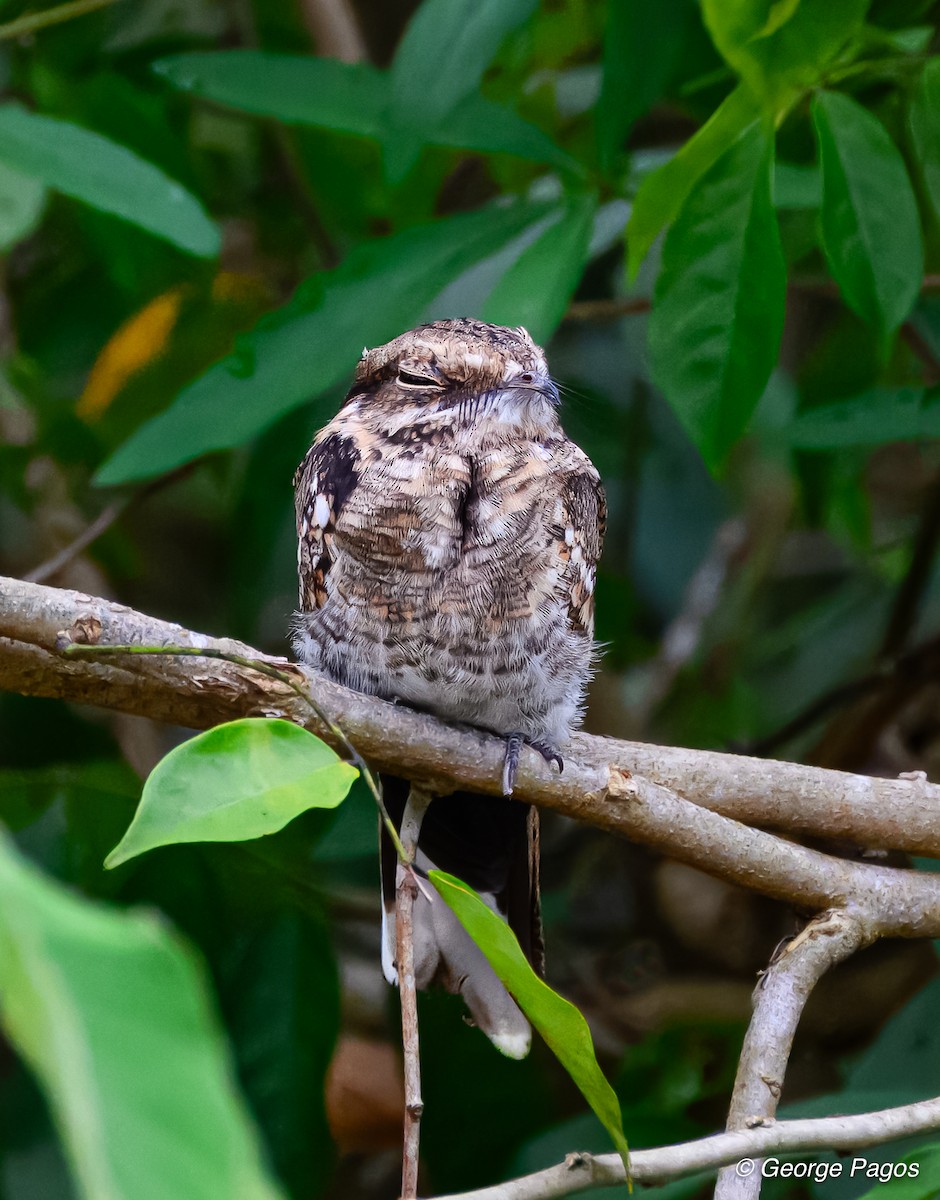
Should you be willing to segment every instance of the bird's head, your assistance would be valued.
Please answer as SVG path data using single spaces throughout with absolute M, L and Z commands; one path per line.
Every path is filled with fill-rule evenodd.
M 392 413 L 403 410 L 425 415 L 453 413 L 454 417 L 477 423 L 484 419 L 509 424 L 538 424 L 552 420 L 560 398 L 543 353 L 524 328 L 509 328 L 467 319 L 451 319 L 423 325 L 382 346 L 363 352 L 347 402 L 365 400 Z

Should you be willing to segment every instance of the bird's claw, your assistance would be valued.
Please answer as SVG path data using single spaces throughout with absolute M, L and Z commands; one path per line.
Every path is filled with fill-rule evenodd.
M 502 776 L 502 785 L 503 795 L 507 797 L 512 796 L 522 747 L 525 743 L 541 755 L 548 764 L 554 763 L 558 766 L 559 774 L 563 772 L 564 766 L 563 758 L 555 747 L 543 741 L 526 739 L 521 733 L 512 733 L 507 736 Z

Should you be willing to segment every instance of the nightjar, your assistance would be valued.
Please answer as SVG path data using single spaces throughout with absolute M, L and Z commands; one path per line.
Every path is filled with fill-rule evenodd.
M 561 767 L 560 750 L 580 720 L 592 667 L 595 568 L 603 539 L 605 501 L 598 474 L 586 455 L 566 436 L 556 415 L 560 397 L 543 355 L 526 331 L 459 319 L 429 323 L 362 354 L 353 385 L 339 413 L 317 436 L 295 476 L 300 604 L 293 626 L 293 645 L 300 660 L 348 687 L 491 731 L 508 741 L 502 791 L 510 796 L 521 745 L 526 743 Z M 415 866 L 420 873 L 434 866 L 463 878 L 507 921 L 537 972 L 544 967 L 538 887 L 538 810 L 507 798 L 457 793 L 434 799 L 423 818 Z M 505 1054 L 522 1057 L 532 1036 L 527 1021 L 445 903 L 428 889 L 419 892 L 415 908 L 416 985 L 440 984 L 464 997 L 473 1019 Z M 383 834 L 383 970 L 395 984 L 394 898 L 396 871 L 394 852 Z M 388 811 L 400 823 L 409 790 L 405 780 L 384 779 Z

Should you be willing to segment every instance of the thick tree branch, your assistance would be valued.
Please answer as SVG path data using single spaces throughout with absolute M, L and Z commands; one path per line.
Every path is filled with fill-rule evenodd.
M 744 1131 L 728 1132 L 673 1146 L 632 1152 L 630 1159 L 634 1183 L 659 1184 L 699 1172 L 745 1161 L 754 1162 L 755 1174 L 761 1171 L 755 1160 L 772 1154 L 831 1148 L 843 1152 L 881 1144 L 940 1128 L 940 1098 L 860 1115 L 775 1122 Z M 563 1164 L 496 1186 L 436 1198 L 440 1200 L 552 1200 L 594 1188 L 625 1183 L 623 1165 L 618 1155 L 569 1154 Z M 851 1162 L 844 1168 L 847 1175 L 851 1170 Z
M 877 897 L 880 933 L 902 936 L 940 935 L 940 877 L 837 859 L 745 825 L 740 821 L 940 855 L 940 788 L 923 780 L 881 780 L 798 765 L 578 735 L 567 749 L 564 776 L 551 772 L 536 754 L 524 754 L 516 787 L 519 797 L 654 847 L 709 872 L 813 911 L 856 904 L 867 910 Z M 97 597 L 0 578 L 0 687 L 30 695 L 56 696 L 200 728 L 245 715 L 283 715 L 317 731 L 334 745 L 337 739 L 284 684 L 230 663 L 199 659 L 136 657 L 121 661 L 75 661 L 56 652 L 57 635 L 66 630 L 73 641 L 209 647 L 249 657 L 265 657 L 230 639 L 212 639 Z M 451 727 L 415 711 L 360 695 L 274 658 L 269 661 L 310 681 L 315 697 L 374 767 L 408 777 L 439 794 L 461 787 L 485 793 L 498 793 L 503 749 L 499 739 Z

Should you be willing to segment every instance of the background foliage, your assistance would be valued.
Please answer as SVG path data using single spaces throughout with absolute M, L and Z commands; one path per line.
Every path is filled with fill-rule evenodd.
M 590 728 L 616 735 L 776 754 L 871 773 L 935 768 L 938 756 L 940 465 L 940 45 L 937 4 L 917 0 L 427 0 L 421 5 L 331 0 L 139 0 L 40 28 L 45 13 L 2 0 L 0 40 L 0 571 L 34 572 L 101 515 L 101 536 L 44 577 L 281 653 L 295 589 L 290 477 L 314 430 L 335 411 L 359 352 L 430 316 L 469 315 L 526 326 L 543 342 L 567 396 L 565 424 L 605 475 L 612 521 L 598 592 L 599 633 L 608 646 L 592 699 Z M 394 1001 L 378 976 L 375 818 L 360 783 L 339 810 L 311 812 L 257 843 L 160 848 L 107 873 L 101 863 L 126 829 L 148 771 L 186 732 L 7 695 L 0 698 L 0 813 L 15 843 L 0 849 L 0 996 L 9 1043 L 0 1055 L 0 1195 L 6 1200 L 104 1195 L 201 1197 L 247 1195 L 378 1197 L 396 1194 L 398 1107 Z M 545 880 L 550 980 L 586 1012 L 634 1147 L 676 1140 L 720 1126 L 754 976 L 797 915 L 587 830 L 547 822 Z M 447 996 L 423 1004 L 426 1193 L 474 1186 L 610 1143 L 543 1046 L 522 1065 L 498 1059 Z M 787 1098 L 806 1112 L 872 1107 L 930 1095 L 940 1071 L 940 998 L 930 946 L 880 946 L 826 979 L 810 1008 L 792 1063 Z M 827 1200 L 863 1194 L 859 1179 L 822 1184 Z M 144 1160 L 181 1173 L 151 1193 Z M 116 1142 L 110 1104 L 134 1118 Z M 936 1152 L 919 1193 L 939 1188 Z M 120 914 L 140 903 L 166 919 Z M 87 1047 L 106 1048 L 88 1076 Z

